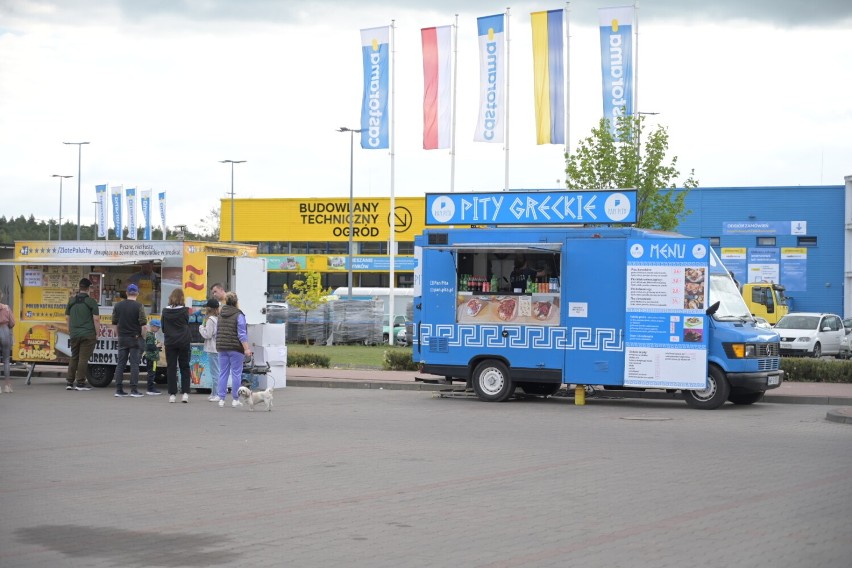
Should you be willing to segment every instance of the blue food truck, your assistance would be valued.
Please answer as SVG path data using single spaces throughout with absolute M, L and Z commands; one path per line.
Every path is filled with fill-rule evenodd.
M 681 391 L 690 407 L 715 410 L 726 402 L 752 405 L 783 381 L 784 372 L 780 368 L 779 337 L 774 331 L 757 327 L 728 271 L 705 239 L 625 226 L 635 220 L 635 191 L 532 191 L 524 192 L 427 194 L 426 224 L 434 226 L 415 238 L 414 321 L 413 357 L 424 372 L 467 382 L 482 401 L 506 401 L 519 387 L 529 394 L 552 395 L 564 384 L 601 386 L 614 389 L 660 389 Z

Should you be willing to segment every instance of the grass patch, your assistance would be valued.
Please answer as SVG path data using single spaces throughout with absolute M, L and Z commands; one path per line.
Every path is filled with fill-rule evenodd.
M 410 360 L 412 348 L 398 347 L 393 347 L 386 345 L 371 346 L 353 345 L 334 345 L 330 346 L 320 345 L 306 346 L 302 344 L 291 343 L 287 345 L 288 357 L 292 354 L 317 355 L 328 357 L 331 368 L 366 369 L 383 369 L 386 351 L 400 354 L 407 353 Z

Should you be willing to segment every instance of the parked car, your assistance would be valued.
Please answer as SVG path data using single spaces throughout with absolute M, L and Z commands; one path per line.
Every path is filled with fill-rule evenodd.
M 398 336 L 400 331 L 405 331 L 406 325 L 409 321 L 405 315 L 397 315 L 394 317 L 393 330 L 387 325 L 383 326 L 383 342 L 387 344 L 390 338 L 390 334 L 392 333 L 394 338 L 394 342 L 398 344 L 399 338 Z
M 845 334 L 841 341 L 839 358 L 846 359 L 852 358 L 852 318 L 846 318 L 842 320 L 845 330 Z
M 779 320 L 774 329 L 780 336 L 780 351 L 782 355 L 810 356 L 816 358 L 827 355 L 841 356 L 841 340 L 846 337 L 845 329 L 841 318 L 834 314 L 807 312 L 788 313 Z

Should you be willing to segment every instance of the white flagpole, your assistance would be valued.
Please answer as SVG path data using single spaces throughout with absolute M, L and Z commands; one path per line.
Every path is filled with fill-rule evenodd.
M 391 88 L 390 143 L 391 164 L 390 183 L 390 203 L 389 226 L 390 236 L 388 253 L 389 259 L 389 344 L 394 346 L 395 340 L 393 332 L 393 326 L 395 314 L 394 290 L 395 286 L 395 193 L 395 172 L 394 167 L 395 151 L 395 58 L 394 54 L 395 48 L 395 20 L 392 19 L 390 45 L 391 71 Z
M 451 169 L 450 192 L 454 192 L 455 170 L 456 148 L 456 106 L 457 84 L 457 74 L 458 42 L 457 38 L 458 30 L 458 13 L 455 16 L 453 47 L 454 51 L 453 70 L 453 93 L 451 115 L 452 113 L 451 142 L 451 147 L 450 151 L 451 159 Z
M 569 12 L 570 2 L 566 2 L 565 5 L 565 61 L 565 153 L 566 167 L 570 148 L 570 59 L 571 55 L 570 44 L 570 36 L 569 29 L 570 21 Z
M 634 115 L 639 116 L 638 94 L 639 90 L 638 88 L 639 82 L 639 42 L 638 19 L 638 2 L 634 4 L 634 27 L 635 43 L 634 66 L 634 82 L 633 105 L 633 111 Z
M 509 187 L 509 95 L 509 81 L 510 59 L 509 55 L 510 51 L 509 20 L 510 16 L 509 14 L 510 8 L 507 6 L 505 18 L 505 39 L 506 47 L 505 51 L 506 63 L 505 68 L 506 72 L 505 87 L 505 109 L 504 118 L 505 122 L 504 129 L 504 138 L 505 142 L 504 146 L 505 154 L 505 172 L 504 191 L 508 191 Z

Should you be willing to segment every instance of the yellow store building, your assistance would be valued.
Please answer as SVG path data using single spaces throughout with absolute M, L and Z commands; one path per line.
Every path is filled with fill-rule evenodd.
M 258 244 L 258 255 L 268 260 L 268 291 L 272 300 L 281 294 L 283 284 L 290 284 L 307 270 L 322 273 L 324 286 L 334 288 L 348 286 L 349 258 L 350 198 L 257 198 L 259 199 L 233 199 L 233 238 L 237 242 Z M 390 198 L 355 198 L 352 220 L 352 262 L 353 286 L 372 287 L 389 287 L 391 220 L 394 230 L 394 271 L 396 287 L 411 287 L 414 269 L 413 246 L 414 237 L 423 231 L 425 218 L 425 198 L 396 197 L 395 212 L 391 217 Z M 230 241 L 232 233 L 231 199 L 223 198 L 221 204 L 220 241 Z

